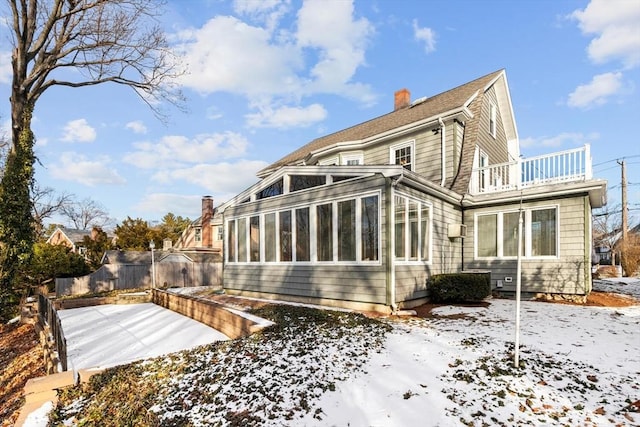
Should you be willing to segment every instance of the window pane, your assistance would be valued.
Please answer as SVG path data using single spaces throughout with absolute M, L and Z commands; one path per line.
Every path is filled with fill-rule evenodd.
M 338 261 L 356 261 L 356 256 L 355 204 L 355 200 L 349 200 L 338 203 Z
M 477 233 L 478 257 L 493 257 L 497 256 L 497 217 L 496 213 L 491 215 L 486 215 L 478 216 L 477 221 Z
M 228 261 L 231 262 L 236 262 L 235 254 L 236 248 L 236 222 L 237 221 L 233 220 L 228 222 L 228 227 L 229 233 L 227 245 Z
M 265 214 L 265 243 L 264 241 L 265 249 L 265 262 L 276 262 L 276 213 Z
M 423 205 L 421 212 L 421 256 L 423 261 L 429 261 L 430 259 L 430 210 L 428 206 Z
M 318 261 L 333 261 L 333 247 L 332 240 L 333 236 L 332 217 L 332 204 L 317 205 L 317 255 Z
M 362 261 L 377 261 L 378 259 L 378 196 L 372 196 L 361 199 L 361 229 Z
M 293 192 L 326 184 L 326 176 L 322 175 L 290 175 L 290 192 Z
M 247 262 L 247 247 L 246 243 L 247 239 L 247 231 L 246 218 L 242 218 L 238 220 L 238 262 Z
M 296 209 L 296 261 L 310 261 L 310 245 L 309 222 L 309 208 Z
M 258 216 L 250 217 L 250 262 L 260 262 L 260 222 Z
M 256 194 L 256 199 L 262 199 L 279 195 L 283 194 L 283 181 L 284 180 L 280 179 Z
M 517 256 L 518 224 L 519 212 L 503 213 L 503 256 Z M 522 241 L 522 253 L 524 256 L 524 237 Z
M 418 218 L 418 204 L 413 201 L 409 201 L 409 223 L 410 255 L 410 260 L 417 260 L 418 258 L 419 237 Z
M 400 165 L 409 170 L 411 170 L 412 157 L 411 156 L 411 146 L 405 146 L 407 147 L 400 148 L 395 150 L 395 164 Z
M 280 242 L 280 261 L 287 262 L 292 261 L 292 242 L 291 211 L 284 211 L 279 213 L 279 220 Z
M 398 259 L 405 259 L 405 245 L 406 233 L 405 212 L 406 208 L 405 203 L 405 198 L 397 196 L 395 198 L 395 257 Z
M 551 209 L 535 210 L 531 211 L 531 222 L 532 256 L 552 256 L 556 255 L 556 208 Z

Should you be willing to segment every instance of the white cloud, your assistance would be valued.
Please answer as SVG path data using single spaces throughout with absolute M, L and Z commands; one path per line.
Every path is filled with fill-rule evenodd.
M 323 0 L 307 0 L 298 12 L 298 30 L 296 34 L 298 45 L 303 48 L 310 48 L 317 49 L 318 61 L 310 72 L 313 79 L 307 90 L 313 92 L 324 92 L 338 94 L 372 103 L 371 89 L 366 85 L 350 83 L 358 68 L 366 64 L 365 53 L 370 38 L 375 31 L 373 26 L 366 18 L 354 19 L 354 11 L 353 2 L 349 1 L 331 2 L 330 6 Z
M 198 185 L 214 194 L 225 194 L 232 195 L 237 194 L 257 182 L 256 173 L 260 170 L 268 166 L 268 163 L 262 161 L 240 160 L 234 163 L 224 162 L 212 164 L 199 164 L 192 167 L 172 170 L 166 170 L 156 173 L 153 178 L 157 181 L 162 183 L 166 183 L 178 180 L 182 180 L 192 184 Z
M 89 125 L 86 119 L 76 119 L 68 122 L 64 127 L 64 134 L 61 140 L 65 142 L 91 142 L 95 140 L 97 135 L 96 131 L 93 127 Z
M 313 104 L 306 107 L 283 107 L 274 109 L 269 106 L 261 108 L 259 112 L 245 115 L 249 127 L 262 127 L 284 129 L 295 127 L 305 127 L 324 120 L 327 116 L 327 112 L 323 106 L 319 104 Z
M 414 38 L 418 41 L 424 42 L 425 52 L 428 53 L 435 51 L 436 37 L 435 31 L 428 27 L 419 27 L 417 20 L 414 19 L 413 22 Z
M 0 84 L 7 84 L 11 83 L 12 78 L 11 51 L 0 51 Z
M 268 30 L 271 31 L 276 28 L 282 17 L 288 12 L 290 5 L 290 0 L 262 0 L 258 1 L 252 0 L 235 0 L 233 4 L 234 11 L 238 14 L 248 16 L 259 22 L 263 22 Z
M 57 179 L 79 183 L 87 186 L 104 185 L 121 185 L 126 183 L 125 179 L 119 175 L 117 171 L 109 166 L 112 160 L 107 156 L 98 156 L 97 158 L 90 160 L 84 155 L 72 152 L 66 152 L 61 154 L 59 164 L 50 166 L 50 171 L 52 176 Z
M 239 157 L 245 154 L 249 143 L 242 135 L 232 132 L 198 135 L 192 139 L 180 135 L 166 136 L 156 143 L 148 142 L 133 143 L 137 151 L 125 154 L 123 161 L 144 169 L 151 169 L 180 167 L 186 163 L 200 163 L 204 160 L 215 160 Z
M 194 220 L 201 215 L 200 209 L 202 196 L 194 195 L 185 195 L 166 193 L 154 193 L 150 194 L 146 194 L 140 202 L 133 208 L 151 215 L 164 215 L 168 212 Z
M 640 32 L 639 28 L 640 16 L 640 2 L 632 0 L 592 0 L 584 10 L 576 10 L 568 17 L 578 21 L 579 26 L 584 34 L 595 35 L 588 48 L 588 54 L 591 60 L 596 63 L 605 63 L 612 60 L 620 60 L 625 66 L 630 68 L 640 65 Z
M 134 133 L 139 134 L 146 134 L 147 132 L 147 128 L 144 124 L 143 122 L 138 120 L 139 121 L 132 121 L 126 124 L 125 128 L 132 130 Z
M 547 136 L 534 138 L 534 137 L 525 138 L 520 140 L 520 146 L 524 148 L 533 147 L 559 147 L 567 145 L 572 146 L 580 146 L 592 142 L 601 136 L 597 133 L 591 133 L 586 135 L 582 133 L 574 132 L 564 132 L 554 136 Z
M 202 28 L 185 31 L 179 35 L 183 42 L 179 47 L 189 70 L 188 74 L 182 78 L 181 83 L 204 94 L 220 91 L 239 93 L 249 97 L 259 94 L 285 94 L 298 91 L 300 86 L 299 78 L 295 75 L 303 66 L 301 54 L 292 44 L 284 43 L 277 44 L 272 42 L 271 33 L 266 29 L 249 25 L 234 17 L 226 16 L 217 16 L 207 22 Z
M 567 103 L 570 107 L 587 108 L 596 105 L 603 105 L 612 96 L 620 93 L 623 87 L 622 82 L 622 73 L 617 72 L 613 73 L 606 73 L 594 76 L 590 83 L 578 86 L 570 95 Z
M 290 1 L 270 1 L 260 2 L 243 0 L 234 2 L 235 11 L 250 18 L 251 24 L 233 16 L 217 16 L 211 19 L 200 28 L 189 29 L 176 35 L 180 42 L 176 47 L 190 71 L 181 79 L 181 84 L 204 94 L 222 91 L 239 94 L 246 97 L 254 107 L 259 99 L 261 104 L 272 103 L 273 111 L 286 103 L 298 110 L 301 98 L 316 94 L 335 94 L 370 105 L 374 103 L 376 98 L 370 86 L 353 80 L 358 68 L 365 65 L 365 53 L 370 37 L 374 32 L 372 24 L 364 18 L 355 19 L 353 3 L 349 1 L 333 2 L 329 8 L 324 1 L 311 0 L 304 2 L 297 14 L 296 32 L 292 33 L 288 26 L 280 25 L 280 19 L 289 11 Z M 303 117 L 302 127 L 309 124 Z M 259 111 L 253 116 L 260 116 L 263 112 Z M 296 125 L 292 122 L 287 126 L 292 127 Z

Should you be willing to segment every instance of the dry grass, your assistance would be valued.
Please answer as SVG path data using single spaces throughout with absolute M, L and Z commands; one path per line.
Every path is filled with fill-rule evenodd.
M 19 410 L 24 402 L 23 389 L 28 379 L 42 376 L 46 374 L 45 370 L 42 364 L 42 356 L 34 326 L 14 324 L 15 325 L 0 325 L 0 420 L 3 427 L 12 426 L 19 414 Z

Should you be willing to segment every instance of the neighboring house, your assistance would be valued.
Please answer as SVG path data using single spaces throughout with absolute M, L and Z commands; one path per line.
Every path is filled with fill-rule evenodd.
M 66 228 L 61 226 L 58 226 L 49 237 L 46 242 L 47 243 L 53 245 L 63 245 L 71 248 L 72 252 L 85 256 L 86 254 L 86 248 L 84 245 L 84 238 L 93 236 L 92 231 Z
M 209 196 L 204 196 L 202 200 L 202 205 L 201 216 L 191 223 L 183 232 L 181 236 L 174 245 L 165 244 L 162 249 L 168 249 L 172 247 L 177 250 L 213 251 L 222 254 L 223 246 L 223 228 L 222 215 L 213 207 L 213 199 Z
M 219 207 L 225 226 L 223 285 L 227 293 L 387 311 L 421 304 L 428 295 L 427 280 L 435 274 L 465 271 L 490 271 L 492 287 L 506 293 L 515 292 L 518 248 L 518 212 L 523 211 L 522 290 L 528 294 L 559 294 L 583 297 L 591 291 L 590 260 L 592 252 L 591 209 L 605 205 L 606 181 L 592 179 L 589 146 L 528 159 L 521 158 L 517 130 L 505 70 L 500 70 L 435 96 L 411 100 L 407 89 L 396 92 L 393 112 L 311 141 L 258 173 L 259 182 Z

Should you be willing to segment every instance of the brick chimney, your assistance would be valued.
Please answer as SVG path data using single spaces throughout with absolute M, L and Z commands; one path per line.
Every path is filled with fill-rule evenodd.
M 213 198 L 210 196 L 204 196 L 202 199 L 202 212 L 201 216 L 202 238 L 202 247 L 212 248 L 212 234 L 211 221 L 214 213 L 213 204 Z
M 394 111 L 404 108 L 409 106 L 411 101 L 410 98 L 410 93 L 408 89 L 404 88 L 395 92 L 394 97 Z

